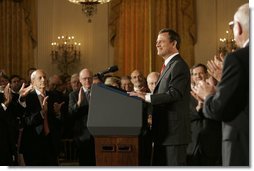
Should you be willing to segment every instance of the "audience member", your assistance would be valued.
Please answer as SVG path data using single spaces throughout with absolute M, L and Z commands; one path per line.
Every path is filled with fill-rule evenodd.
M 132 82 L 131 81 L 131 77 L 129 76 L 122 76 L 121 79 L 121 88 L 127 92 L 129 92 L 134 91 L 134 87 Z
M 0 165 L 3 166 L 12 166 L 14 162 L 15 158 L 16 151 L 15 150 L 15 145 L 13 148 L 13 144 L 11 142 L 10 130 L 12 129 L 9 123 L 9 113 L 6 111 L 9 107 L 10 102 L 11 104 L 12 99 L 12 95 L 10 87 L 10 84 L 8 84 L 4 87 L 3 92 L 0 92 L 0 104 L 1 102 L 0 109 L 0 153 Z
M 191 128 L 191 132 L 192 140 L 189 144 L 187 150 L 187 165 L 196 166 L 217 166 L 221 165 L 221 131 L 222 133 L 221 126 L 221 122 L 205 118 L 202 112 L 203 102 L 202 100 L 197 100 L 193 97 L 191 97 L 190 102 L 190 106 Z M 195 64 L 191 69 L 192 76 L 193 82 L 193 86 L 197 85 L 199 81 L 203 80 L 203 81 L 207 80 L 208 75 L 206 66 L 202 64 Z
M 2 92 L 3 94 L 5 86 L 9 83 L 9 79 L 7 75 L 3 74 L 1 74 L 0 77 L 0 92 Z
M 235 42 L 241 48 L 229 54 L 224 59 L 223 70 L 221 79 L 216 88 L 208 84 L 204 81 L 200 81 L 198 85 L 192 88 L 193 92 L 201 98 L 204 102 L 203 112 L 206 117 L 217 120 L 222 122 L 222 162 L 223 166 L 249 166 L 249 93 L 250 95 L 249 88 L 249 4 L 247 3 L 238 8 L 238 9 L 234 15 L 234 23 L 233 30 Z
M 147 84 L 149 89 L 151 93 L 154 91 L 156 84 L 160 76 L 160 73 L 158 72 L 152 72 L 148 74 L 147 79 Z
M 71 83 L 72 91 L 76 91 L 80 89 L 81 85 L 80 80 L 79 82 L 79 77 L 78 73 L 75 73 L 71 75 Z
M 98 75 L 94 75 L 93 78 L 93 84 L 103 83 L 103 82 L 102 78 Z
M 10 86 L 13 93 L 18 94 L 22 84 L 21 84 L 20 80 L 20 76 L 18 75 L 12 75 L 10 78 Z
M 149 92 L 149 90 L 147 86 L 146 80 L 144 76 L 140 71 L 136 69 L 137 70 L 132 71 L 131 76 L 131 82 L 133 83 L 134 87 L 134 91 L 137 92 Z
M 79 80 L 82 86 L 78 91 L 74 91 L 70 93 L 69 98 L 69 113 L 74 120 L 74 141 L 76 142 L 78 150 L 79 156 L 79 165 L 82 166 L 93 166 L 96 164 L 95 161 L 95 149 L 93 136 L 90 133 L 87 127 L 87 121 L 89 105 L 90 94 L 90 90 L 93 82 L 93 75 L 91 71 L 85 68 L 80 71 L 79 76 Z
M 52 138 L 51 132 L 54 132 L 54 125 L 50 128 L 49 123 L 53 122 L 53 116 L 49 116 L 48 110 L 49 106 L 48 105 L 48 92 L 46 92 L 47 80 L 46 75 L 44 71 L 40 69 L 34 71 L 31 75 L 31 85 L 24 89 L 24 83 L 20 90 L 20 102 L 25 108 L 25 120 L 23 132 L 21 142 L 20 152 L 24 155 L 24 161 L 27 166 L 48 166 L 57 165 L 57 155 L 55 149 L 54 141 Z
M 122 88 L 121 87 L 121 83 L 119 78 L 114 76 L 110 76 L 106 78 L 104 84 L 112 87 L 116 87 L 118 89 Z

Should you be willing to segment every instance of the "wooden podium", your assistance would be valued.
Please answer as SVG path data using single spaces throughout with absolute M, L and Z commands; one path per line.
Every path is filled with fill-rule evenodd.
M 141 135 L 144 123 L 143 108 L 143 102 L 139 98 L 133 97 L 128 96 L 128 94 L 102 84 L 93 85 L 91 92 L 90 104 L 88 117 L 87 126 L 89 130 L 95 139 L 95 144 L 96 166 L 137 166 L 142 164 L 141 149 L 140 145 L 141 141 L 140 136 Z
M 106 136 L 102 137 L 98 136 L 99 137 L 95 137 L 96 158 L 96 165 L 101 166 L 137 166 L 140 164 L 139 153 L 139 141 L 138 137 L 131 137 L 125 136 L 121 137 L 119 136 L 113 137 Z

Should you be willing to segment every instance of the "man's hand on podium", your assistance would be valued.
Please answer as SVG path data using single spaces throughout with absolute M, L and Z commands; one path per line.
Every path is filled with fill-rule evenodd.
M 134 92 L 129 92 L 127 93 L 131 96 L 135 96 L 140 98 L 144 100 L 145 100 L 145 97 L 146 93 L 142 92 L 136 92 L 132 91 Z

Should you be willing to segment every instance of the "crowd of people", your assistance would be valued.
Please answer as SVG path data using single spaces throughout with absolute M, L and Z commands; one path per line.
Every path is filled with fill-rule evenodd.
M 92 70 L 86 68 L 70 76 L 56 74 L 48 77 L 43 69 L 29 68 L 29 80 L 25 80 L 17 75 L 8 76 L 2 70 L 0 76 L 0 140 L 0 165 L 15 166 L 59 166 L 59 157 L 63 151 L 61 143 L 63 139 L 71 139 L 75 144 L 75 148 L 80 166 L 96 166 L 94 138 L 90 133 L 86 124 L 88 116 L 89 100 L 92 95 L 90 90 L 93 84 L 104 84 L 120 90 L 132 96 L 137 96 L 148 104 L 147 123 L 146 127 L 149 133 L 146 144 L 147 152 L 145 157 L 148 161 L 144 165 L 161 166 L 249 166 L 249 7 L 248 3 L 239 7 L 234 16 L 233 29 L 234 37 L 239 48 L 225 56 L 220 54 L 209 61 L 207 65 L 197 63 L 190 69 L 179 52 L 181 41 L 180 36 L 174 30 L 167 28 L 160 30 L 156 44 L 157 54 L 164 59 L 162 70 L 158 72 L 151 72 L 145 77 L 141 71 L 137 69 L 133 70 L 129 75 L 120 77 L 106 74 L 102 79 L 93 74 Z

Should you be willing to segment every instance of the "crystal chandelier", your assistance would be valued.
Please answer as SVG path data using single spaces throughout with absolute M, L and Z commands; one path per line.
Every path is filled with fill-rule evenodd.
M 67 0 L 70 2 L 77 4 L 81 4 L 82 6 L 82 10 L 84 14 L 88 17 L 88 21 L 90 24 L 92 16 L 95 14 L 96 14 L 97 10 L 97 4 L 101 4 L 106 3 L 112 1 L 110 0 Z
M 52 47 L 51 54 L 52 62 L 56 64 L 58 64 L 58 68 L 62 74 L 68 74 L 69 69 L 73 63 L 78 62 L 80 59 L 80 46 L 81 44 L 74 41 L 74 36 L 58 36 L 58 40 L 57 42 L 53 42 L 51 43 Z

